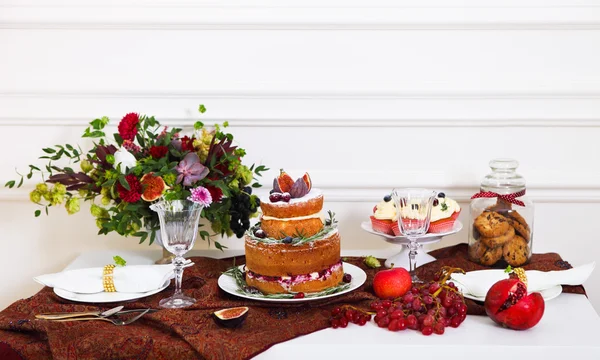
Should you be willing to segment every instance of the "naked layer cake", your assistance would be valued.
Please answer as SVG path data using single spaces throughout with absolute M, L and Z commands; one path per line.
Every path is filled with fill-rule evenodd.
M 249 230 L 245 238 L 245 252 L 246 256 L 245 277 L 248 286 L 254 287 L 266 294 L 285 293 L 304 293 L 317 292 L 341 284 L 344 274 L 340 254 L 340 238 L 333 215 L 330 211 L 328 219 L 323 216 L 323 195 L 319 189 L 313 189 L 308 173 L 294 182 L 284 171 L 275 179 L 273 188 L 268 199 L 261 199 L 262 218 L 260 222 Z

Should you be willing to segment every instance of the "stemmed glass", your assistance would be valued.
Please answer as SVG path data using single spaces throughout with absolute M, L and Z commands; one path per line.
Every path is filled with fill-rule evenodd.
M 153 211 L 157 212 L 160 221 L 161 237 L 164 248 L 174 255 L 173 263 L 176 283 L 176 287 L 174 295 L 159 302 L 159 305 L 164 308 L 181 308 L 193 305 L 196 301 L 195 299 L 184 295 L 181 289 L 184 261 L 183 255 L 189 251 L 193 246 L 197 236 L 198 230 L 198 224 L 203 206 L 195 202 L 184 200 L 167 201 L 163 200 L 150 206 Z
M 433 206 L 433 202 L 436 196 L 436 192 L 431 190 L 418 188 L 401 188 L 392 190 L 392 196 L 395 202 L 398 213 L 398 224 L 401 233 L 408 238 L 410 272 L 413 283 L 423 282 L 417 276 L 415 271 L 416 267 L 416 257 L 419 246 L 417 239 L 426 234 L 429 228 L 431 215 L 431 210 Z

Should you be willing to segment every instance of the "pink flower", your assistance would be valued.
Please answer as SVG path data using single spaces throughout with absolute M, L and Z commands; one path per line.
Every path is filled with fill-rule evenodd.
M 186 155 L 176 168 L 178 174 L 176 183 L 178 184 L 182 182 L 184 186 L 192 186 L 192 184 L 206 177 L 209 172 L 208 168 L 201 164 L 198 155 L 192 152 Z
M 198 187 L 191 189 L 191 196 L 188 197 L 188 200 L 192 201 L 199 204 L 203 205 L 204 207 L 208 207 L 212 202 L 212 198 L 210 192 L 205 187 L 199 186 Z

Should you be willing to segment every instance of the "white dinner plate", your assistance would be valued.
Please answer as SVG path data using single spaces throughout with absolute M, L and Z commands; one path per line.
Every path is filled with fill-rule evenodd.
M 464 227 L 460 221 L 456 220 L 451 230 L 447 232 L 441 233 L 428 233 L 424 235 L 418 239 L 418 243 L 423 244 L 434 243 L 439 241 L 442 237 L 454 234 L 460 231 Z M 365 221 L 361 223 L 361 228 L 369 233 L 383 237 L 388 242 L 396 244 L 409 244 L 408 238 L 404 236 L 400 236 L 390 235 L 373 230 L 372 225 L 370 221 Z
M 63 289 L 57 288 L 53 289 L 55 294 L 64 299 L 72 301 L 88 303 L 108 303 L 129 301 L 138 299 L 159 293 L 169 286 L 171 280 L 167 280 L 161 288 L 147 292 L 141 293 L 108 292 L 102 292 L 91 294 L 83 294 L 71 292 Z
M 562 292 L 562 285 L 557 285 L 543 290 L 537 291 L 541 294 L 545 301 L 551 300 L 559 296 Z M 462 292 L 464 297 L 471 299 L 476 301 L 485 302 L 485 297 L 478 297 L 474 295 L 463 292 L 461 284 L 457 282 L 455 282 L 456 287 Z
M 322 300 L 328 298 L 335 297 L 352 291 L 358 288 L 366 281 L 367 275 L 361 268 L 351 264 L 343 262 L 343 267 L 344 273 L 348 273 L 353 277 L 350 283 L 350 287 L 342 291 L 332 294 L 315 297 L 307 297 L 299 299 L 278 299 L 259 297 L 247 295 L 243 293 L 238 292 L 239 288 L 234 278 L 228 275 L 223 274 L 219 277 L 218 282 L 219 287 L 228 293 L 242 298 L 266 302 L 285 303 L 292 303 Z M 243 271 L 243 265 L 238 267 Z

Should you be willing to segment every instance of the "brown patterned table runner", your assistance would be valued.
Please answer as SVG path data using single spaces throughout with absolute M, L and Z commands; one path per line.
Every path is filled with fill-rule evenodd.
M 57 297 L 50 288 L 45 288 L 30 298 L 17 301 L 0 313 L 0 359 L 223 359 L 240 359 L 249 358 L 278 343 L 328 327 L 331 309 L 337 304 L 351 303 L 364 308 L 375 298 L 371 291 L 372 279 L 376 270 L 366 268 L 362 263 L 362 258 L 351 257 L 344 260 L 360 267 L 367 272 L 367 282 L 359 289 L 351 293 L 321 301 L 298 304 L 275 305 L 268 303 L 241 299 L 225 293 L 218 288 L 217 280 L 221 273 L 234 264 L 232 259 L 220 260 L 198 257 L 192 259 L 196 265 L 185 270 L 183 286 L 185 293 L 197 299 L 197 304 L 185 310 L 163 310 L 147 315 L 131 325 L 118 327 L 106 322 L 67 322 L 63 323 L 35 320 L 34 315 L 40 313 L 81 311 L 111 308 L 113 304 L 99 306 L 76 304 Z M 475 270 L 483 268 L 467 260 L 465 243 L 431 252 L 438 261 L 420 267 L 418 276 L 429 280 L 441 266 L 449 265 L 467 270 Z M 238 329 L 229 329 L 218 326 L 210 315 L 216 310 L 236 306 L 249 306 L 250 311 L 245 323 Z M 528 269 L 552 270 L 567 269 L 568 265 L 557 254 L 535 254 Z M 161 293 L 134 302 L 126 303 L 126 308 L 158 307 L 158 301 L 172 292 L 172 286 Z M 469 301 L 469 313 L 482 314 L 482 306 Z M 563 287 L 565 292 L 584 293 L 583 287 Z M 243 257 L 237 257 L 236 264 L 244 263 Z

